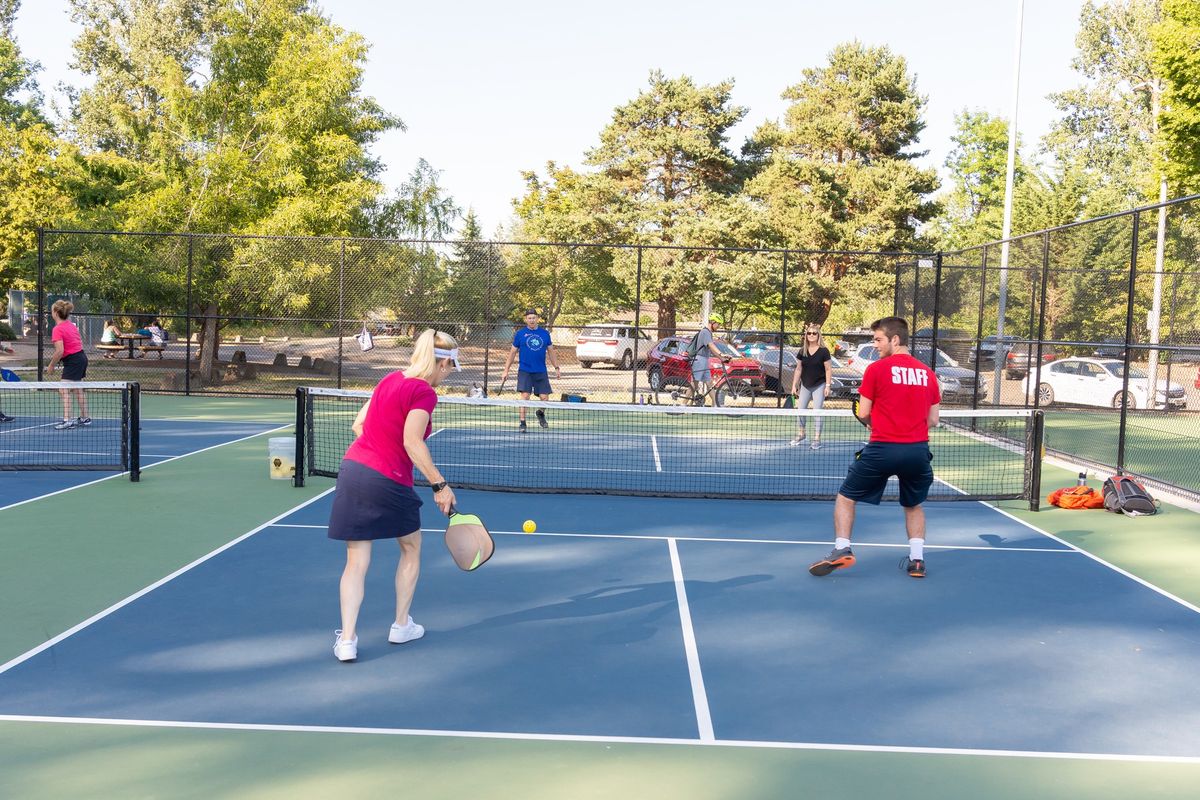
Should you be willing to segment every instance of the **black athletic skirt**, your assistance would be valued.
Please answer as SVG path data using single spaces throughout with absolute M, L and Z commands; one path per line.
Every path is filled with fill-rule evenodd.
M 356 461 L 344 459 L 341 463 L 337 480 L 334 502 L 328 528 L 328 538 L 346 541 L 371 540 L 402 537 L 420 529 L 420 509 L 422 502 L 411 487 L 399 483 Z
M 61 358 L 62 370 L 61 380 L 74 381 L 80 381 L 84 380 L 88 364 L 88 360 L 86 355 L 82 350 Z

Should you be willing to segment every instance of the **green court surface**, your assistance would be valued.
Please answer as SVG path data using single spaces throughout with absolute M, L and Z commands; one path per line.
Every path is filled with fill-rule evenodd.
M 694 745 L 312 731 L 0 720 L 0 797 L 7 798 L 291 798 L 399 796 L 417 798 L 807 798 L 1192 798 L 1200 785 L 1200 764 L 1076 758 L 888 752 L 828 748 L 790 749 L 719 744 Z M 113 479 L 0 511 L 0 664 L 5 663 L 325 491 L 333 482 L 319 478 L 303 489 L 268 479 L 266 434 L 148 468 L 140 485 Z M 1021 500 L 996 503 L 998 508 L 1192 604 L 1200 604 L 1200 539 L 1196 513 L 1165 505 L 1160 515 L 1130 520 L 1099 511 L 1029 510 Z M 294 412 L 291 400 L 145 396 L 145 417 L 291 422 Z M 1076 481 L 1072 471 L 1046 466 L 1041 494 Z M 812 687 L 812 691 L 853 691 L 854 682 L 871 678 L 847 674 L 845 687 Z

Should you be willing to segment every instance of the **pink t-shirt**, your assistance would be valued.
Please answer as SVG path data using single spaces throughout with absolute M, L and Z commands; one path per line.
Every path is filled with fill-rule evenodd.
M 408 412 L 415 409 L 427 411 L 431 416 L 437 403 L 437 395 L 431 386 L 420 378 L 406 378 L 402 372 L 393 372 L 381 380 L 373 392 L 363 426 L 363 433 L 350 446 L 344 457 L 369 467 L 399 483 L 409 486 L 413 486 L 413 464 L 405 449 L 403 433 Z M 426 439 L 432 434 L 431 422 L 423 435 Z
M 53 342 L 63 341 L 63 358 L 83 350 L 80 333 L 74 323 L 67 320 L 58 322 L 53 328 L 51 338 Z

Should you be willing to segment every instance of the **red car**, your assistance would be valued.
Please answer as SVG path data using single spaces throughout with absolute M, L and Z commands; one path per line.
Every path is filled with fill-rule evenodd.
M 1200 389 L 1200 367 L 1198 367 L 1196 377 L 1194 383 L 1195 388 Z
M 688 336 L 672 336 L 659 341 L 647 355 L 647 376 L 650 389 L 656 393 L 668 389 L 672 386 L 687 386 L 691 379 L 691 365 L 684 352 L 692 338 Z M 718 340 L 715 345 L 730 359 L 724 362 L 713 357 L 709 359 L 712 384 L 723 386 L 725 393 L 735 396 L 752 396 L 763 391 L 765 383 L 765 376 L 761 366 L 755 359 L 744 356 L 727 343 Z

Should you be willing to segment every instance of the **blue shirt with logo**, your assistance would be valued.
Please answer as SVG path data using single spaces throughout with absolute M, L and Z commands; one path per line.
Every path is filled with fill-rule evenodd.
M 531 373 L 547 373 L 546 352 L 552 343 L 550 334 L 544 329 L 540 327 L 532 330 L 526 327 L 518 330 L 514 336 L 512 344 L 519 350 L 519 356 L 518 367 L 520 371 Z

